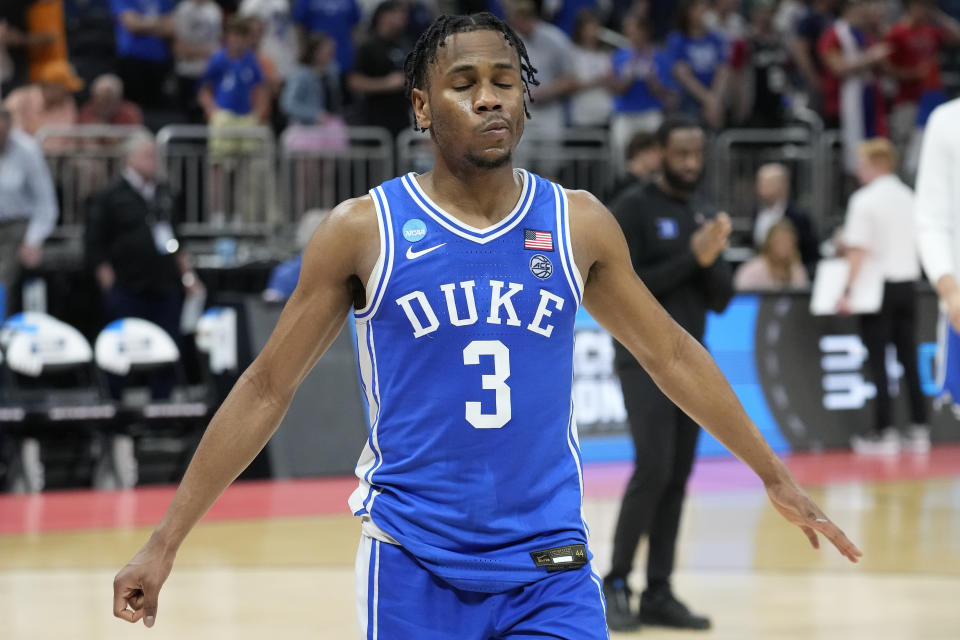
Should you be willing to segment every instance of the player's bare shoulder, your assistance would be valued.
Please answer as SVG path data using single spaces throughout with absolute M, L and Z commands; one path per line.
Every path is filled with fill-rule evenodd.
M 379 228 L 375 204 L 369 194 L 344 201 L 331 210 L 316 230 L 307 248 L 305 256 L 305 268 L 311 263 L 320 262 L 325 268 L 346 276 L 354 276 L 364 283 L 378 260 L 380 248 Z
M 604 204 L 588 190 L 565 190 L 569 206 L 570 233 L 576 261 L 585 276 L 592 267 L 606 252 L 611 242 L 622 236 L 619 224 Z

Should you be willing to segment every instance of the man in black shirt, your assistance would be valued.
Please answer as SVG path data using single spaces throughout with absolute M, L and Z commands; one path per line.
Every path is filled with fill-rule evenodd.
M 740 118 L 746 126 L 761 128 L 779 128 L 785 124 L 786 118 L 785 99 L 790 90 L 789 75 L 790 55 L 783 41 L 782 35 L 775 29 L 774 20 L 775 6 L 773 0 L 756 0 L 751 9 L 751 21 L 750 30 L 746 38 L 747 84 L 746 97 L 742 97 L 743 111 Z
M 609 627 L 615 630 L 634 630 L 640 623 L 707 630 L 710 620 L 693 614 L 672 594 L 670 579 L 674 565 L 675 547 L 686 484 L 694 458 L 700 428 L 660 391 L 655 383 L 623 346 L 616 344 L 616 363 L 636 451 L 636 466 L 625 493 L 615 533 L 612 567 L 604 581 Z M 722 213 L 708 220 L 690 201 L 704 170 L 705 133 L 696 123 L 685 118 L 669 118 L 657 132 L 663 153 L 662 173 L 651 183 L 630 187 L 610 207 L 624 231 L 634 268 L 652 293 L 677 322 L 699 341 L 703 339 L 707 310 L 722 311 L 733 295 L 731 267 L 720 257 L 732 229 L 728 215 Z M 649 535 L 647 586 L 641 598 L 639 619 L 633 612 L 627 580 L 641 536 Z
M 184 292 L 199 293 L 203 287 L 192 268 L 190 256 L 181 249 L 174 232 L 176 217 L 176 202 L 167 185 L 156 182 L 156 147 L 151 136 L 145 134 L 132 138 L 127 151 L 126 166 L 120 179 L 110 186 L 95 199 L 88 212 L 85 233 L 86 262 L 93 268 L 103 293 L 106 313 L 110 320 L 126 317 L 138 317 L 154 322 L 180 343 L 180 317 Z M 172 389 L 172 380 L 168 377 L 151 381 L 154 397 L 166 397 Z M 119 381 L 110 384 L 115 395 L 119 392 Z
M 409 48 L 403 38 L 407 23 L 407 11 L 405 6 L 394 0 L 386 0 L 377 6 L 371 21 L 371 35 L 358 49 L 353 69 L 348 78 L 348 85 L 351 91 L 360 96 L 361 121 L 363 125 L 385 127 L 394 136 L 411 126 L 410 103 L 404 92 L 404 62 Z

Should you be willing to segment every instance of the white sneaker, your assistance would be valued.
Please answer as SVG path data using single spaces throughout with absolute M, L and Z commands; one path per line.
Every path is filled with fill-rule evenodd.
M 40 444 L 35 438 L 24 438 L 9 463 L 7 484 L 6 489 L 11 493 L 15 494 L 38 493 L 45 487 L 45 470 L 40 455 Z
M 138 479 L 138 464 L 135 454 L 134 440 L 131 436 L 124 434 L 118 434 L 113 437 L 111 444 L 111 457 L 113 469 L 116 479 L 118 488 L 127 489 L 135 487 Z
M 931 447 L 930 430 L 927 425 L 919 424 L 915 424 L 910 426 L 902 439 L 902 446 L 904 450 L 913 453 L 925 453 L 929 452 Z
M 899 454 L 901 449 L 900 439 L 896 431 L 889 427 L 880 434 L 871 434 L 866 436 L 854 435 L 851 439 L 851 446 L 854 452 L 859 455 L 870 456 L 895 456 Z
M 21 470 L 24 482 L 24 487 L 26 492 L 37 493 L 43 490 L 45 483 L 45 468 L 41 459 L 39 441 L 33 438 L 25 438 L 21 445 L 20 459 L 21 463 Z

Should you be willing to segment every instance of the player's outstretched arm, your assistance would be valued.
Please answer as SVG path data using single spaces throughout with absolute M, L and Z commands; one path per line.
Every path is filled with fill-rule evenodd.
M 320 224 L 305 252 L 299 282 L 264 349 L 240 378 L 211 421 L 163 519 L 145 545 L 114 580 L 114 615 L 133 623 L 143 619 L 148 628 L 155 623 L 159 590 L 169 575 L 176 553 L 184 538 L 224 490 L 255 457 L 279 425 L 300 383 L 339 333 L 355 297 L 360 291 L 358 273 L 366 278 L 375 263 L 379 247 L 376 217 L 368 197 L 342 203 Z
M 815 548 L 820 548 L 816 531 L 822 533 L 848 558 L 855 562 L 863 554 L 806 494 L 772 450 L 745 412 L 726 379 L 706 350 L 672 319 L 646 288 L 633 269 L 626 241 L 615 219 L 594 197 L 585 192 L 570 192 L 571 231 L 576 259 L 585 277 L 584 305 L 594 318 L 631 352 L 668 397 L 754 470 L 762 480 L 773 504 L 786 519 L 801 528 Z

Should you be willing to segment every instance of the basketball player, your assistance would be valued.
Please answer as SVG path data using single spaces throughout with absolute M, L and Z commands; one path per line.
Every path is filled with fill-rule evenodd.
M 960 99 L 955 99 L 936 108 L 931 114 L 924 133 L 916 184 L 915 218 L 919 253 L 924 271 L 937 291 L 943 313 L 940 332 L 939 381 L 943 391 L 951 396 L 956 408 L 960 401 L 960 196 L 956 188 L 958 165 L 955 152 L 960 141 Z
M 405 63 L 406 81 L 418 127 L 431 131 L 434 171 L 395 179 L 337 207 L 319 227 L 306 251 L 300 282 L 262 353 L 242 376 L 210 424 L 166 515 L 147 543 L 114 580 L 114 615 L 132 622 L 156 623 L 159 590 L 170 573 L 179 545 L 219 495 L 262 448 L 281 421 L 297 387 L 341 329 L 352 307 L 356 322 L 361 378 L 370 407 L 372 430 L 357 467 L 360 485 L 349 501 L 353 512 L 362 518 L 363 534 L 357 558 L 357 604 L 362 637 L 386 640 L 477 640 L 538 638 L 607 639 L 600 581 L 590 568 L 586 526 L 581 515 L 582 471 L 571 397 L 574 314 L 581 303 L 645 366 L 664 391 L 759 474 L 775 507 L 817 547 L 819 531 L 853 562 L 862 554 L 803 491 L 766 444 L 706 351 L 670 319 L 635 275 L 622 234 L 610 213 L 589 193 L 571 192 L 512 165 L 511 153 L 523 133 L 528 92 L 536 73 L 518 36 L 491 14 L 439 17 L 423 35 Z

